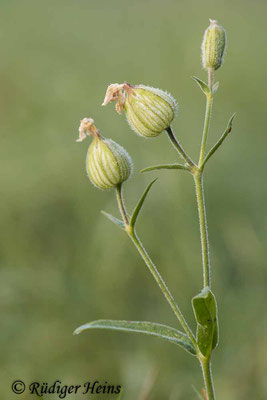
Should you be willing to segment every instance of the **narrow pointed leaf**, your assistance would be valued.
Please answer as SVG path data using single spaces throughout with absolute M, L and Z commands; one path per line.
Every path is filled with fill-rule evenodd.
M 210 94 L 210 90 L 208 85 L 203 81 L 197 77 L 195 76 L 191 77 L 195 80 L 205 95 Z
M 215 348 L 217 344 L 218 340 L 218 330 L 217 311 L 217 307 L 216 300 L 214 295 L 209 288 L 205 288 L 200 294 L 196 296 L 192 299 L 192 303 L 195 316 L 197 323 L 197 343 L 201 352 L 205 356 L 209 356 L 211 350 Z
M 138 216 L 140 212 L 144 202 L 146 198 L 148 193 L 150 190 L 152 186 L 156 181 L 159 178 L 157 178 L 150 182 L 150 183 L 145 190 L 143 194 L 137 204 L 135 208 L 131 217 L 130 224 L 131 227 L 134 227 Z
M 142 173 L 161 169 L 179 169 L 189 171 L 189 169 L 186 165 L 180 164 L 161 164 L 163 165 L 158 165 L 145 168 L 141 170 Z
M 213 94 L 216 93 L 219 87 L 219 82 L 218 81 L 212 86 L 212 90 Z
M 221 137 L 208 153 L 205 158 L 203 162 L 203 165 L 207 164 L 206 163 L 209 159 L 221 145 L 224 141 L 230 132 L 231 132 L 232 128 L 233 121 L 236 115 L 236 113 L 234 113 L 229 120 L 226 128 L 222 136 Z
M 232 124 L 234 119 L 236 115 L 236 113 L 234 113 L 230 118 L 228 122 L 226 130 L 227 134 L 231 132 L 232 128 Z
M 106 329 L 122 331 L 129 332 L 140 333 L 148 335 L 157 337 L 170 342 L 176 344 L 180 346 L 187 351 L 194 355 L 196 354 L 195 349 L 191 341 L 186 334 L 183 333 L 174 328 L 160 324 L 156 323 L 135 321 L 125 321 L 103 320 L 97 320 L 99 321 L 94 321 L 81 326 L 75 330 L 74 334 L 79 334 L 85 330 L 90 329 Z
M 119 226 L 120 228 L 125 229 L 125 225 L 123 221 L 120 220 L 108 213 L 102 210 L 101 213 L 105 216 L 115 224 Z

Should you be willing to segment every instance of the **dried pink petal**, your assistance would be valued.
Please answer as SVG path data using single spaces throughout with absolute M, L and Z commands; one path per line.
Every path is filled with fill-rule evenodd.
M 93 134 L 95 136 L 99 136 L 99 132 L 97 128 L 96 128 L 94 124 L 94 120 L 91 118 L 84 118 L 80 121 L 79 132 L 79 138 L 75 141 L 79 142 L 83 141 L 86 137 L 86 136 L 90 136 L 90 134 Z

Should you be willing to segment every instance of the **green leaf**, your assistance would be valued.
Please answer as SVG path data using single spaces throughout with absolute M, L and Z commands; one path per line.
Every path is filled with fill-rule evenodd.
M 197 77 L 195 76 L 193 76 L 192 79 L 194 79 L 197 83 L 205 95 L 206 95 L 210 94 L 210 90 L 208 85 L 203 81 Z
M 191 341 L 187 335 L 177 330 L 177 329 L 160 324 L 156 323 L 135 321 L 125 321 L 103 320 L 97 320 L 99 321 L 94 321 L 81 326 L 75 330 L 74 334 L 79 334 L 85 330 L 90 329 L 108 329 L 129 332 L 142 333 L 147 335 L 154 336 L 178 345 L 195 356 L 196 352 L 195 349 Z
M 119 226 L 120 228 L 125 229 L 125 225 L 123 221 L 120 220 L 108 213 L 102 210 L 101 213 L 105 216 L 115 224 Z
M 231 131 L 232 129 L 232 124 L 234 119 L 236 115 L 236 113 L 234 113 L 229 120 L 226 128 L 223 134 L 217 142 L 211 149 L 206 156 L 203 162 L 203 165 L 205 165 L 209 159 L 216 151 L 219 148 L 226 138 Z
M 150 183 L 145 190 L 143 194 L 137 204 L 134 210 L 130 220 L 130 225 L 133 229 L 134 228 L 137 218 L 140 212 L 144 202 L 146 198 L 148 193 L 152 186 L 156 181 L 159 178 L 157 178 L 150 182 Z
M 236 115 L 236 113 L 234 113 L 230 118 L 228 122 L 226 130 L 227 134 L 231 132 L 232 128 L 232 124 L 234 119 Z
M 195 316 L 197 323 L 197 343 L 201 352 L 205 356 L 210 356 L 211 350 L 216 347 L 218 340 L 218 332 L 217 311 L 217 307 L 216 300 L 214 295 L 207 286 L 200 294 L 196 296 L 192 299 L 192 303 Z
M 142 173 L 161 169 L 178 169 L 185 170 L 189 171 L 189 169 L 186 165 L 180 164 L 176 164 L 177 163 L 173 164 L 165 164 L 153 166 L 145 168 L 141 170 Z
M 219 87 L 219 82 L 218 81 L 215 83 L 214 84 L 212 87 L 212 92 L 213 94 L 216 93 Z

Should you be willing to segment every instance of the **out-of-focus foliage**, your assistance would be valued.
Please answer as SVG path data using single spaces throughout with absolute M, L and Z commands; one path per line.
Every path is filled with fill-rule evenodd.
M 212 146 L 223 131 L 231 114 L 237 112 L 233 130 L 217 154 L 210 160 L 205 174 L 208 218 L 210 231 L 213 286 L 217 299 L 220 318 L 220 344 L 214 355 L 214 377 L 218 398 L 230 400 L 264 400 L 266 396 L 266 286 L 266 225 L 267 221 L 266 150 L 267 145 L 266 80 L 266 22 L 267 4 L 263 1 L 194 1 L 50 0 L 1 0 L 0 47 L 1 194 L 0 209 L 1 227 L 0 236 L 1 267 L 0 272 L 1 348 L 0 369 L 2 398 L 16 399 L 9 389 L 12 381 L 20 378 L 28 384 L 34 380 L 52 383 L 57 379 L 69 384 L 79 384 L 90 380 L 106 381 L 124 386 L 123 399 L 136 400 L 150 372 L 158 369 L 159 373 L 151 391 L 151 400 L 196 399 L 192 384 L 201 392 L 202 382 L 199 366 L 192 357 L 169 344 L 148 338 L 114 332 L 94 331 L 72 337 L 73 330 L 87 321 L 103 318 L 145 320 L 176 326 L 176 321 L 165 301 L 126 235 L 100 214 L 101 208 L 118 216 L 113 191 L 100 192 L 90 184 L 85 172 L 85 157 L 90 138 L 81 144 L 76 143 L 80 118 L 93 117 L 102 134 L 115 140 L 127 149 L 134 160 L 135 172 L 125 187 L 125 196 L 129 209 L 133 207 L 149 181 L 155 176 L 160 177 L 152 189 L 137 225 L 140 235 L 189 320 L 194 324 L 190 301 L 200 290 L 202 277 L 198 225 L 192 178 L 182 171 L 158 171 L 140 175 L 139 170 L 149 165 L 177 162 L 176 154 L 164 134 L 155 139 L 146 140 L 135 135 L 111 105 L 100 108 L 107 85 L 116 82 L 142 83 L 167 90 L 179 101 L 180 111 L 173 125 L 177 135 L 189 153 L 197 158 L 204 110 L 204 97 L 190 77 L 196 75 L 205 80 L 200 60 L 200 43 L 209 18 L 215 18 L 227 29 L 228 45 L 224 66 L 216 74 L 221 86 L 216 95 L 208 144 Z

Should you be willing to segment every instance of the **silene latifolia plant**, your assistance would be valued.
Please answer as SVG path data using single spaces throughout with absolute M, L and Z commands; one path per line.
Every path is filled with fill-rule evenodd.
M 81 121 L 78 141 L 82 141 L 88 136 L 92 136 L 93 140 L 88 150 L 86 165 L 87 173 L 93 185 L 100 189 L 106 189 L 115 188 L 121 220 L 105 212 L 103 214 L 122 229 L 130 238 L 169 304 L 184 332 L 179 331 L 175 328 L 152 322 L 101 320 L 88 323 L 75 330 L 76 335 L 87 329 L 99 328 L 141 333 L 158 337 L 181 347 L 199 360 L 202 370 L 205 387 L 203 394 L 204 398 L 210 400 L 216 399 L 211 369 L 211 354 L 218 344 L 218 313 L 215 296 L 211 289 L 211 280 L 208 232 L 203 185 L 204 170 L 207 163 L 221 145 L 231 131 L 234 114 L 230 119 L 226 128 L 220 139 L 210 150 L 206 152 L 206 145 L 214 96 L 219 86 L 218 82 L 214 83 L 215 72 L 222 66 L 226 42 L 226 32 L 215 20 L 210 20 L 210 26 L 206 29 L 202 44 L 202 60 L 203 68 L 207 71 L 208 83 L 204 82 L 197 77 L 193 77 L 206 97 L 206 108 L 202 138 L 198 163 L 194 162 L 175 137 L 171 124 L 177 114 L 178 108 L 176 102 L 170 94 L 162 90 L 143 85 L 132 85 L 126 82 L 122 84 L 111 84 L 108 88 L 104 99 L 103 106 L 116 100 L 116 111 L 120 114 L 124 111 L 130 127 L 139 135 L 148 138 L 154 138 L 165 131 L 179 156 L 183 159 L 183 163 L 151 166 L 142 170 L 144 172 L 165 169 L 173 169 L 185 171 L 191 174 L 194 180 L 199 217 L 203 273 L 203 290 L 192 299 L 192 305 L 197 325 L 196 334 L 190 327 L 164 281 L 136 233 L 136 222 L 147 195 L 155 180 L 150 183 L 144 192 L 132 213 L 127 212 L 122 193 L 122 187 L 124 182 L 129 179 L 132 171 L 132 162 L 128 153 L 118 144 L 112 140 L 104 138 L 94 124 L 93 118 L 85 118 Z

